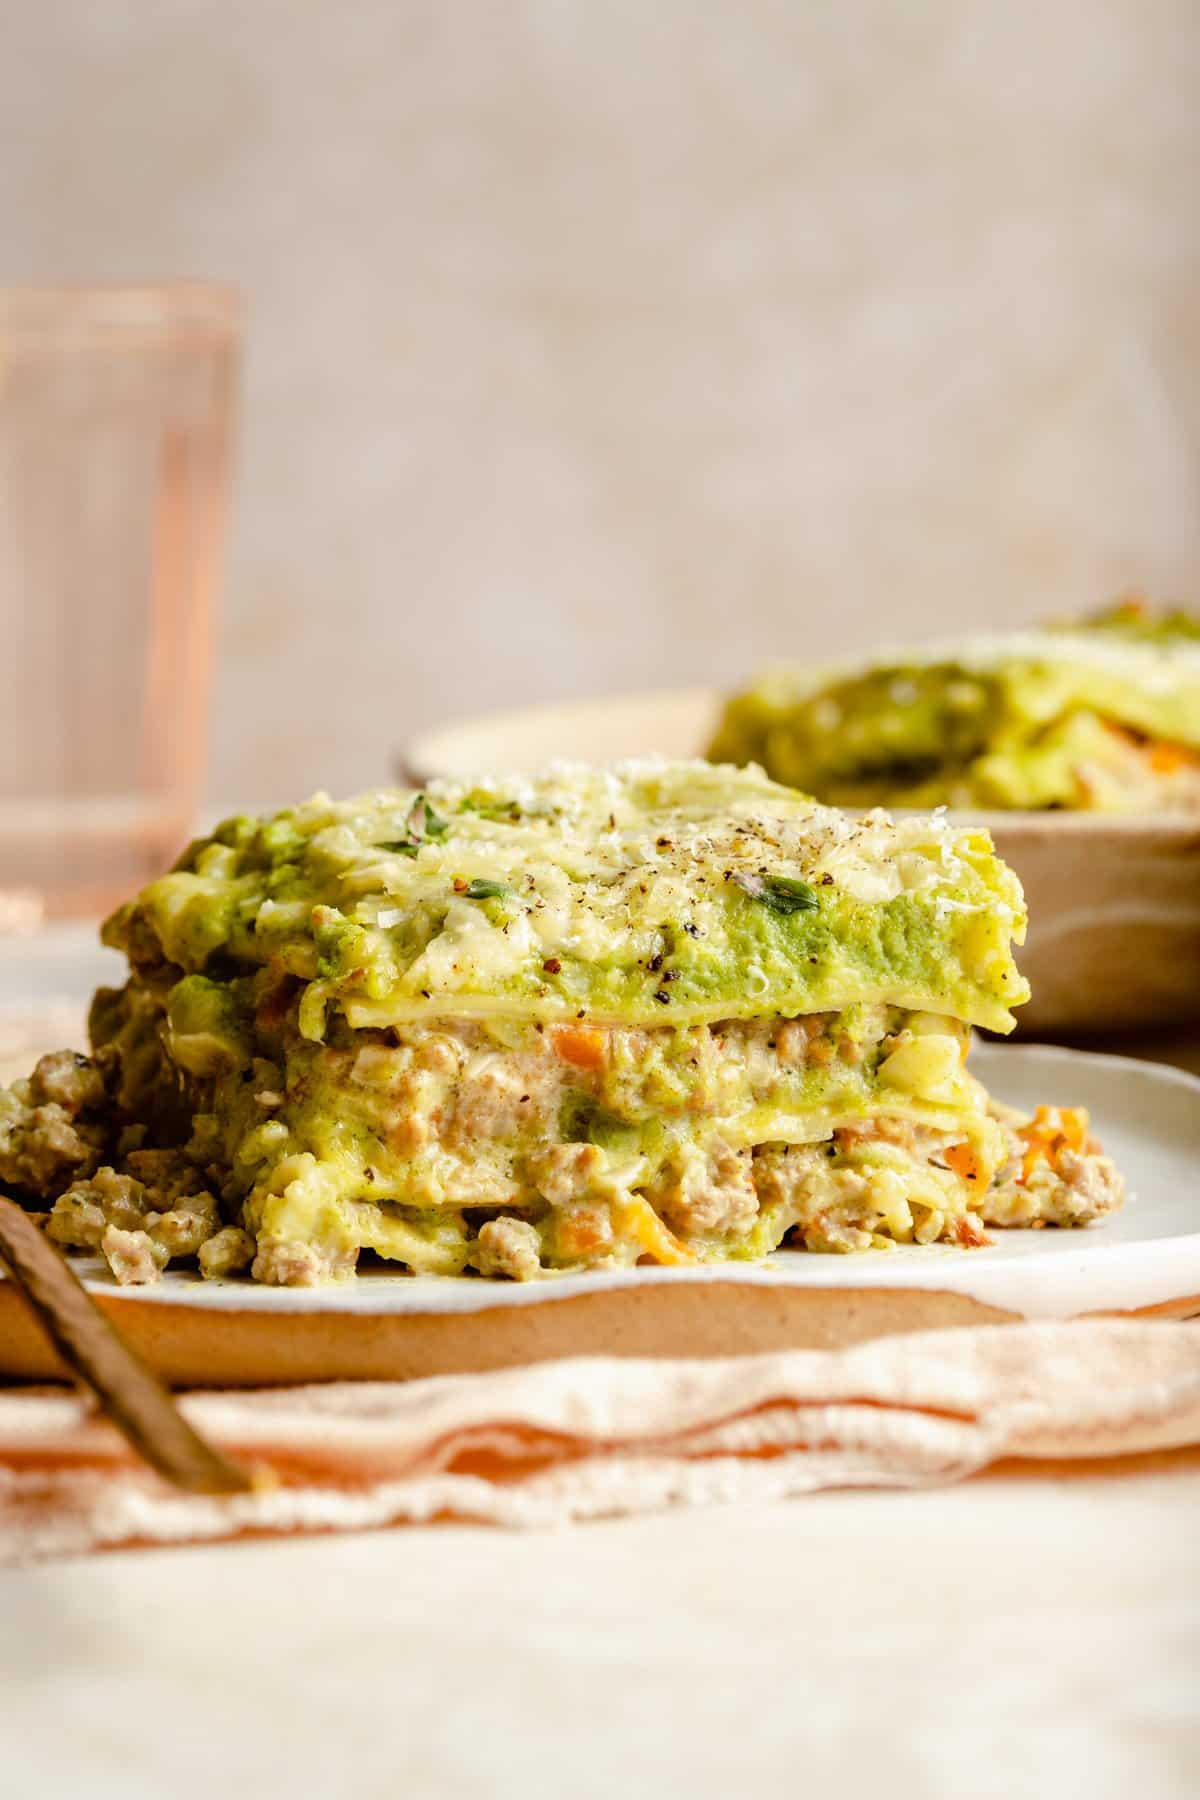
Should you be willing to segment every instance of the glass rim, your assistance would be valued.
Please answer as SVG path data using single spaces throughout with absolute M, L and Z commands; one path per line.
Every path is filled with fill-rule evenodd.
M 170 279 L 162 281 L 96 283 L 86 282 L 0 284 L 0 342 L 36 342 L 51 345 L 64 342 L 130 340 L 172 342 L 202 335 L 217 341 L 234 341 L 241 333 L 245 310 L 244 295 L 234 284 L 187 279 Z

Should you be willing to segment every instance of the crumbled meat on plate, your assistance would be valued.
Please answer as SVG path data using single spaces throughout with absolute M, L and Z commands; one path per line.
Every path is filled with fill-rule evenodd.
M 104 1231 L 100 1247 L 114 1277 L 122 1285 L 143 1285 L 157 1281 L 168 1261 L 168 1252 L 142 1230 L 127 1231 L 110 1225 Z
M 163 1213 L 151 1213 L 147 1215 L 145 1228 L 172 1258 L 195 1256 L 205 1243 L 215 1235 L 220 1225 L 217 1201 L 213 1195 L 201 1192 L 181 1199 L 178 1205 Z
M 206 1240 L 200 1247 L 198 1254 L 199 1267 L 203 1276 L 210 1279 L 221 1278 L 241 1271 L 249 1267 L 255 1256 L 255 1242 L 248 1233 L 236 1227 L 225 1227 Z
M 540 1271 L 540 1236 L 530 1223 L 509 1217 L 501 1217 L 484 1223 L 478 1233 L 477 1264 L 480 1273 L 486 1276 L 504 1275 L 519 1280 L 533 1279 Z
M 70 1051 L 60 1051 L 41 1057 L 29 1078 L 0 1091 L 0 1183 L 52 1199 L 77 1176 L 90 1174 L 100 1163 L 109 1133 L 104 1080 L 97 1062 Z

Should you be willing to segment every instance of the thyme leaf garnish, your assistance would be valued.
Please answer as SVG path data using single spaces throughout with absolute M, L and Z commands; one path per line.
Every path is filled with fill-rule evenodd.
M 405 821 L 408 833 L 404 838 L 381 842 L 374 847 L 383 851 L 415 857 L 425 842 L 443 837 L 449 829 L 449 822 L 436 813 L 422 792 L 416 796 Z
M 783 876 L 764 876 L 749 872 L 737 871 L 731 873 L 730 878 L 748 896 L 761 902 L 772 910 L 784 915 L 815 910 L 819 904 L 818 897 L 813 887 L 804 880 Z
M 444 836 L 449 828 L 449 822 L 436 813 L 424 793 L 419 793 L 413 803 L 406 821 L 411 838 L 419 842 L 427 838 L 434 839 Z

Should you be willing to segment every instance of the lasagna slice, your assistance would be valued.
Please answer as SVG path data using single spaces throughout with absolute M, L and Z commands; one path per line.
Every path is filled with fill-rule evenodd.
M 1017 633 L 900 654 L 866 667 L 819 672 L 782 668 L 766 674 L 728 702 L 708 754 L 718 761 L 762 763 L 775 778 L 796 784 L 834 804 L 995 809 L 1200 812 L 1200 622 L 1180 613 L 1156 617 L 1132 601 L 1074 627 Z
M 9 1097 L 7 1152 L 38 1162 L 36 1116 L 54 1079 L 81 1150 L 42 1181 L 57 1196 L 48 1229 L 62 1241 L 102 1249 L 125 1279 L 149 1278 L 172 1255 L 195 1255 L 208 1275 L 248 1265 L 259 1281 L 296 1285 L 350 1275 L 364 1252 L 421 1273 L 529 1278 L 588 1267 L 761 1258 L 785 1242 L 817 1251 L 857 1251 L 900 1243 L 982 1245 L 988 1225 L 1088 1224 L 1121 1202 L 1121 1182 L 1078 1111 L 1044 1108 L 1030 1121 L 995 1108 L 966 1065 L 972 1024 L 1004 1032 L 1027 991 L 1011 955 L 1025 928 L 1021 890 L 982 830 L 953 828 L 944 818 L 846 817 L 770 781 L 759 771 L 691 764 L 556 769 L 544 776 L 383 792 L 225 823 L 107 922 L 104 936 L 130 959 L 127 986 L 95 997 L 92 1059 L 39 1072 Z

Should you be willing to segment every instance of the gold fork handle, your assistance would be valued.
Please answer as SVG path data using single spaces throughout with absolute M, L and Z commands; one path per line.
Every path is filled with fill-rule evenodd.
M 105 1413 L 141 1458 L 173 1485 L 194 1493 L 231 1493 L 248 1491 L 255 1485 L 249 1473 L 224 1457 L 187 1422 L 167 1388 L 125 1344 L 55 1246 L 15 1202 L 0 1194 L 0 1257 L 17 1289 L 74 1375 L 96 1398 Z

